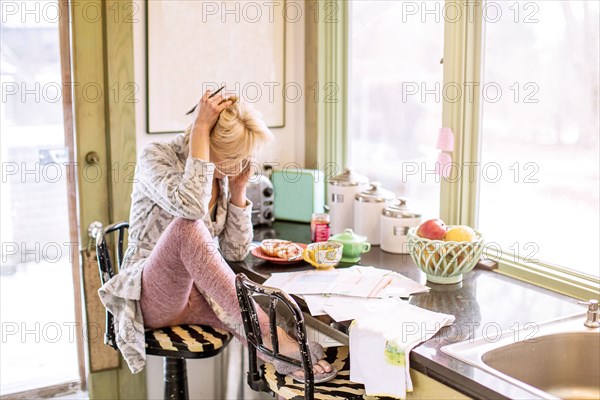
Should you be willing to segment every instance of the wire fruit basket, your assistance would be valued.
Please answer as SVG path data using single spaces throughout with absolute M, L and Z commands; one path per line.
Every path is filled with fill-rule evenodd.
M 416 235 L 417 226 L 409 229 L 408 236 L 409 250 L 411 257 L 417 266 L 426 274 L 427 278 L 430 282 L 441 284 L 453 284 L 462 281 L 463 274 L 471 271 L 480 259 L 484 248 L 482 234 L 475 230 L 476 235 L 475 240 L 467 242 L 463 242 L 436 240 L 432 240 L 420 237 Z

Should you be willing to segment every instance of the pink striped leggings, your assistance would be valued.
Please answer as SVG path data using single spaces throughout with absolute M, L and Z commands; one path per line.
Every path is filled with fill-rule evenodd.
M 145 264 L 142 275 L 141 306 L 145 328 L 156 328 L 181 324 L 204 324 L 230 331 L 245 342 L 242 321 L 234 283 L 235 275 L 214 245 L 212 238 L 202 219 L 197 221 L 175 218 L 163 233 Z M 262 328 L 268 327 L 268 317 L 258 309 Z

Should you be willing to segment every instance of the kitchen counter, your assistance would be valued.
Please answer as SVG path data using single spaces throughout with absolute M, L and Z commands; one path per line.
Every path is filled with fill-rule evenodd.
M 374 245 L 370 252 L 363 255 L 360 265 L 368 265 L 395 271 L 431 288 L 430 292 L 413 295 L 408 300 L 411 304 L 434 311 L 455 315 L 456 319 L 453 325 L 443 328 L 430 340 L 419 345 L 411 352 L 410 360 L 412 368 L 472 398 L 511 398 L 533 398 L 532 394 L 517 386 L 443 353 L 441 347 L 448 344 L 483 336 L 496 341 L 501 331 L 525 329 L 524 333 L 534 333 L 536 324 L 569 315 L 581 314 L 583 323 L 585 310 L 572 298 L 490 271 L 476 269 L 466 274 L 461 283 L 450 285 L 440 285 L 428 282 L 425 276 L 412 261 L 409 255 L 397 255 L 384 252 Z M 250 279 L 263 283 L 272 273 L 311 270 L 311 266 L 304 262 L 290 266 L 273 265 L 250 255 L 244 262 L 229 263 L 236 273 L 244 272 Z M 303 243 L 310 243 L 309 225 L 305 224 L 276 221 L 272 227 L 255 228 L 255 240 L 259 241 L 268 238 L 282 238 Z M 332 327 L 346 336 L 349 322 L 337 323 L 327 316 L 314 317 L 325 327 Z M 352 264 L 342 264 L 338 267 L 348 266 Z M 307 310 L 303 302 L 298 302 Z

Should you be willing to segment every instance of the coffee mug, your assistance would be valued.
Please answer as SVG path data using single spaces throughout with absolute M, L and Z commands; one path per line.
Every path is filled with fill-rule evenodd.
M 309 244 L 303 252 L 303 259 L 314 267 L 325 269 L 335 267 L 340 261 L 342 257 L 343 245 L 335 242 L 318 242 Z

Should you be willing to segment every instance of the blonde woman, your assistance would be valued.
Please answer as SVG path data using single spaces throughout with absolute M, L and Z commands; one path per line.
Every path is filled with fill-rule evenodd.
M 234 275 L 225 260 L 239 261 L 247 256 L 252 238 L 251 205 L 246 198 L 246 185 L 250 175 L 249 160 L 255 150 L 271 138 L 271 133 L 256 111 L 251 106 L 232 97 L 212 96 L 208 90 L 197 105 L 193 124 L 184 133 L 165 143 L 156 142 L 148 145 L 141 152 L 133 190 L 130 217 L 129 243 L 120 273 L 98 290 L 104 305 L 114 315 L 117 344 L 133 373 L 140 372 L 145 366 L 144 329 L 184 324 L 204 324 L 226 329 L 239 336 L 242 331 L 242 323 L 235 290 Z M 334 378 L 336 371 L 323 358 L 322 348 L 315 343 L 311 345 L 316 382 Z M 298 344 L 280 329 L 282 352 L 297 358 Z M 303 380 L 301 371 L 279 364 L 277 370 Z M 262 323 L 268 324 L 263 313 Z

